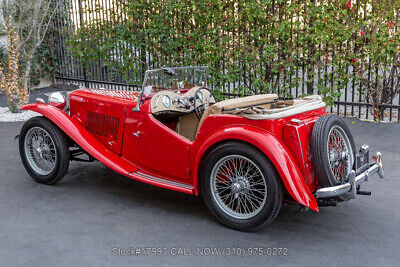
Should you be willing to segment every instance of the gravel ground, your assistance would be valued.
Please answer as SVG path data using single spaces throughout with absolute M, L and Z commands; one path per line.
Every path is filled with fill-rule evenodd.
M 321 208 L 320 212 L 293 213 L 288 209 L 283 209 L 272 224 L 253 233 L 243 233 L 226 228 L 217 223 L 208 211 L 200 198 L 167 190 L 131 180 L 117 174 L 99 163 L 86 163 L 72 162 L 65 178 L 56 185 L 48 186 L 35 183 L 29 176 L 20 161 L 17 144 L 11 141 L 19 133 L 22 123 L 0 123 L 0 215 L 0 266 L 145 266 L 149 265 L 166 266 L 259 266 L 263 265 L 306 266 L 398 266 L 399 261 L 400 219 L 399 205 L 400 201 L 400 124 L 378 124 L 345 119 L 353 133 L 357 147 L 364 143 L 371 145 L 372 152 L 382 151 L 386 177 L 382 180 L 374 176 L 362 189 L 372 191 L 372 196 L 359 196 L 354 200 L 331 207 Z M 196 248 L 216 248 L 220 249 L 233 248 L 269 248 L 273 247 L 288 248 L 288 256 L 247 255 L 243 256 L 201 256 L 196 253 Z M 131 256 L 113 256 L 113 248 L 147 248 L 166 248 L 168 256 L 145 255 Z M 175 255 L 180 247 L 181 254 Z
M 32 117 L 40 115 L 38 113 L 30 111 L 24 111 L 17 113 L 11 113 L 7 107 L 0 107 L 0 122 L 8 122 L 25 121 Z

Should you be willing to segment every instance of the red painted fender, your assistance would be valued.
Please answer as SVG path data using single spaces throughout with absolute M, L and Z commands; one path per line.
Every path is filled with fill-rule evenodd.
M 224 140 L 240 140 L 252 144 L 261 150 L 272 162 L 280 176 L 284 185 L 291 196 L 302 205 L 306 206 L 315 211 L 319 211 L 318 205 L 315 198 L 307 186 L 303 176 L 293 157 L 283 143 L 275 136 L 261 129 L 248 126 L 237 126 L 223 128 L 212 135 L 200 146 L 201 147 L 192 152 L 196 155 L 195 158 L 194 169 L 193 173 L 194 177 L 194 184 L 197 185 L 197 179 L 198 167 L 203 154 L 213 145 Z M 199 190 L 196 185 L 196 190 Z
M 138 170 L 137 167 L 121 157 L 112 152 L 95 138 L 79 123 L 77 119 L 70 116 L 61 110 L 53 106 L 41 103 L 25 105 L 22 109 L 26 110 L 30 110 L 41 114 L 49 119 L 59 127 L 63 131 L 85 151 L 111 169 L 123 175 L 127 176 L 130 172 Z

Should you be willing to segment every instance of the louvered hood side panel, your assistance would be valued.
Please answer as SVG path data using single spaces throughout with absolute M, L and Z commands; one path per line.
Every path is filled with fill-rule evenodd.
M 78 90 L 70 94 L 70 115 L 78 119 L 85 128 L 97 139 L 112 151 L 118 154 L 121 154 L 125 118 L 127 106 L 133 102 L 129 100 L 97 94 L 92 92 Z
M 120 119 L 117 117 L 112 116 L 103 114 L 99 114 L 95 112 L 91 111 L 87 111 L 87 120 L 86 129 L 93 134 L 104 137 L 105 138 L 116 141 L 118 138 L 118 134 Z

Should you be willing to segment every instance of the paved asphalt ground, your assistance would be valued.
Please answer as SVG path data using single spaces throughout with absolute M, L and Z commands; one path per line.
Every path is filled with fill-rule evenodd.
M 285 208 L 271 225 L 253 233 L 244 233 L 228 229 L 218 224 L 207 210 L 200 198 L 159 188 L 131 180 L 117 174 L 98 163 L 71 163 L 68 174 L 61 182 L 53 186 L 40 185 L 31 180 L 21 163 L 14 137 L 20 130 L 22 123 L 0 123 L 0 266 L 106 266 L 131 265 L 185 266 L 192 265 L 213 266 L 290 265 L 325 266 L 343 265 L 360 266 L 398 266 L 400 259 L 400 124 L 377 124 L 346 119 L 354 135 L 357 147 L 364 142 L 370 145 L 374 153 L 379 149 L 383 154 L 386 176 L 384 180 L 375 177 L 363 189 L 372 191 L 372 196 L 358 196 L 355 200 L 332 207 L 322 208 L 320 212 L 294 213 Z M 112 256 L 112 248 L 126 249 L 140 247 L 167 248 L 168 254 L 179 252 L 173 248 L 185 248 L 187 253 L 196 254 L 196 248 L 263 248 L 272 247 L 287 248 L 288 256 L 198 256 L 171 255 L 165 256 Z

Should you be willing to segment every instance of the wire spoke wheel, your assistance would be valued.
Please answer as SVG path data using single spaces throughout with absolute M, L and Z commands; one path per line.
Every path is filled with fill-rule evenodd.
M 354 160 L 354 156 L 350 142 L 349 138 L 343 129 L 340 126 L 336 125 L 330 129 L 328 136 L 327 151 L 330 169 L 337 182 L 341 184 L 348 181 L 346 179 L 351 171 Z
M 311 147 L 314 172 L 319 184 L 322 188 L 340 185 L 348 182 L 349 176 L 353 168 L 355 157 L 354 153 L 356 150 L 352 134 L 346 123 L 342 118 L 335 114 L 328 114 L 317 119 L 312 129 Z M 347 193 L 332 198 L 332 200 L 338 202 L 350 200 L 351 195 Z
M 53 172 L 56 165 L 57 157 L 56 147 L 54 142 L 51 136 L 47 131 L 40 127 L 33 127 L 28 130 L 24 142 L 24 148 L 26 157 L 32 169 L 36 172 L 41 175 L 48 175 Z
M 239 219 L 248 219 L 254 217 L 262 210 L 267 199 L 267 184 L 264 175 L 256 164 L 246 157 L 239 155 L 230 155 L 224 157 L 217 162 L 211 172 L 210 186 L 212 191 L 212 195 L 217 204 L 224 212 L 233 217 Z

